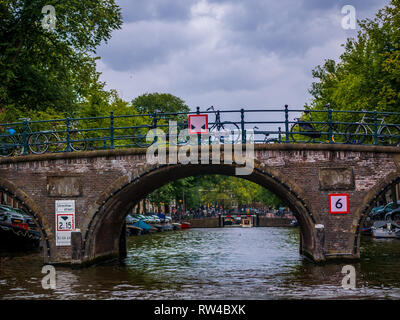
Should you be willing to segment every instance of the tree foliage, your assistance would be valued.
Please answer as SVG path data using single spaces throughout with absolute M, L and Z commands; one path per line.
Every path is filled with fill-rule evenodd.
M 344 46 L 344 52 L 337 63 L 329 59 L 321 66 L 317 66 L 313 71 L 313 76 L 317 81 L 313 83 L 310 92 L 313 97 L 311 105 L 305 107 L 320 110 L 323 105 L 330 103 L 332 108 L 336 110 L 372 110 L 398 112 L 400 103 L 400 13 L 400 0 L 392 0 L 391 4 L 380 10 L 373 19 L 366 19 L 358 22 L 360 28 L 357 38 L 349 38 Z M 343 120 L 359 120 L 360 114 Z M 338 119 L 346 117 L 344 116 L 336 115 Z
M 355 123 L 360 121 L 363 115 L 363 110 L 383 112 L 399 112 L 400 96 L 400 80 L 399 76 L 400 60 L 400 0 L 392 0 L 390 4 L 379 11 L 373 19 L 358 20 L 359 30 L 356 38 L 349 38 L 344 45 L 344 52 L 337 62 L 331 59 L 326 60 L 322 66 L 318 66 L 311 72 L 315 80 L 309 91 L 313 97 L 310 105 L 305 105 L 305 110 L 324 110 L 323 106 L 329 103 L 331 108 L 335 111 L 360 111 L 356 113 L 348 113 L 332 112 L 332 119 L 335 124 L 334 131 L 341 133 L 333 135 L 335 142 L 344 143 L 348 142 L 345 133 L 356 130 L 349 127 L 348 122 Z M 329 119 L 327 112 L 304 112 L 300 119 L 310 120 L 314 121 L 317 130 L 326 132 L 324 125 Z M 386 114 L 385 123 L 399 123 L 400 117 Z M 329 141 L 328 133 L 324 133 L 316 141 Z M 371 133 L 367 131 L 371 136 L 365 138 L 364 142 L 375 143 Z M 373 126 L 373 115 L 369 114 L 366 122 Z M 382 116 L 378 116 L 378 124 Z
M 0 105 L 6 110 L 7 116 L 13 118 L 12 114 L 34 111 L 44 111 L 50 108 L 62 113 L 71 114 L 77 111 L 80 103 L 86 99 L 98 82 L 99 75 L 96 71 L 94 54 L 97 46 L 103 41 L 107 41 L 111 36 L 112 31 L 121 27 L 122 22 L 120 10 L 113 0 L 96 1 L 92 0 L 56 0 L 51 2 L 56 11 L 56 23 L 54 31 L 50 31 L 43 28 L 41 22 L 44 16 L 41 9 L 49 3 L 44 0 L 1 0 L 0 5 L 0 74 L 1 80 L 0 87 Z
M 137 97 L 132 100 L 132 105 L 136 108 L 139 113 L 144 114 L 150 114 L 156 112 L 170 113 L 183 112 L 189 112 L 190 108 L 186 105 L 184 101 L 178 97 L 168 93 L 159 93 L 146 93 Z
M 225 208 L 231 208 L 232 202 L 240 206 L 249 206 L 261 203 L 267 206 L 277 207 L 283 205 L 283 201 L 268 190 L 259 185 L 244 179 L 221 175 L 200 175 L 202 176 L 191 177 L 178 180 L 163 186 L 149 195 L 148 198 L 151 202 L 158 204 L 170 204 L 174 202 L 179 205 L 183 199 L 186 209 L 192 208 L 194 209 L 202 205 L 222 206 Z

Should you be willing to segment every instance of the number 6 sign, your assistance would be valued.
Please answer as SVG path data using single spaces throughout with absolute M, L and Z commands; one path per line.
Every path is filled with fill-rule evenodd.
M 332 214 L 348 214 L 349 212 L 349 194 L 329 194 L 329 213 Z

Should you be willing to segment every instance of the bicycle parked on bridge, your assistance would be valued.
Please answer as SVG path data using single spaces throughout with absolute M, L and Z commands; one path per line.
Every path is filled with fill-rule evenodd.
M 221 116 L 219 110 L 215 110 L 214 106 L 210 106 L 206 111 L 212 111 L 215 115 L 215 120 L 210 128 L 209 127 L 210 138 L 207 144 L 220 143 L 224 143 L 225 139 L 231 143 L 237 143 L 241 141 L 241 136 L 239 126 L 235 122 L 227 121 L 221 121 Z M 214 137 L 212 133 L 218 133 Z
M 45 147 L 45 152 L 49 151 L 52 152 L 56 152 L 65 151 L 67 148 L 67 136 L 69 136 L 68 141 L 69 139 L 69 144 L 71 151 L 85 151 L 87 147 L 87 143 L 84 136 L 76 127 L 74 122 L 71 122 L 70 125 L 69 133 L 65 130 L 58 130 L 61 128 L 66 128 L 68 125 L 58 124 L 59 125 L 53 124 L 53 131 L 42 131 L 47 135 L 48 141 Z
M 290 129 L 290 135 L 293 142 L 302 142 L 309 143 L 321 138 L 326 142 L 330 142 L 329 139 L 329 132 L 330 128 L 328 122 L 324 123 L 316 123 L 312 119 L 311 111 L 307 110 L 303 112 L 308 117 L 308 121 L 300 118 L 296 118 L 294 123 Z M 335 134 L 340 137 L 340 131 L 336 123 L 332 122 L 332 141 L 335 142 Z M 330 107 L 330 103 L 322 107 L 328 110 Z M 302 140 L 298 137 L 301 136 Z
M 369 137 L 374 137 L 374 128 L 375 127 L 371 128 L 367 120 L 371 121 L 375 121 L 374 117 L 367 117 L 367 110 L 362 110 L 364 113 L 362 118 L 359 123 L 351 124 L 346 128 L 346 138 L 349 143 L 354 144 L 361 144 Z M 400 130 L 399 126 L 395 125 L 385 125 L 385 114 L 382 118 L 378 118 L 375 120 L 379 121 L 377 129 L 377 138 L 379 142 L 383 145 L 390 146 L 395 146 L 399 145 L 400 141 Z
M 152 124 L 147 125 L 143 125 L 139 127 L 134 129 L 133 134 L 133 140 L 136 146 L 143 148 L 147 148 L 153 144 L 158 140 L 156 136 L 152 139 L 148 140 L 147 136 L 150 131 L 157 128 L 161 129 L 163 126 L 165 129 L 166 125 L 165 124 L 159 125 L 157 124 L 159 120 L 172 120 L 174 114 L 167 116 L 163 116 L 158 109 L 154 115 L 150 115 L 150 117 Z M 182 122 L 177 121 L 177 135 L 178 133 L 177 145 L 185 145 L 189 142 L 190 138 L 188 135 L 178 135 L 181 131 L 188 128 L 188 124 L 186 120 Z M 166 139 L 168 142 L 170 138 L 169 135 L 169 131 L 166 134 Z
M 17 120 L 23 121 L 25 125 L 25 137 L 23 132 L 18 133 L 15 127 L 10 127 L 6 128 L 6 134 L 0 135 L 0 156 L 6 157 L 14 155 L 21 155 L 29 151 L 25 149 L 26 145 L 30 152 L 37 154 L 41 154 L 45 153 L 48 147 L 48 139 L 45 133 L 38 132 L 34 132 L 29 124 L 30 118 L 20 118 Z M 24 143 L 26 138 L 26 144 Z
M 256 125 L 253 129 L 254 135 L 259 134 L 265 135 L 264 136 L 264 140 L 261 141 L 261 143 L 266 144 L 281 143 L 281 140 L 278 138 L 270 138 L 270 132 L 266 131 L 261 131 L 256 129 L 259 129 Z

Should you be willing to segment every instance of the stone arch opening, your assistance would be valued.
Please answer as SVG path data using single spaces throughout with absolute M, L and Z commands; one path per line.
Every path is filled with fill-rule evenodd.
M 361 206 L 360 207 L 359 218 L 357 222 L 355 233 L 354 247 L 354 254 L 359 254 L 361 234 L 361 230 L 370 212 L 374 206 L 377 201 L 390 190 L 395 185 L 400 184 L 400 178 L 399 173 L 395 172 L 390 174 L 380 181 L 367 193 Z
M 2 198 L 0 201 L 3 204 L 5 198 L 10 199 L 12 206 L 21 209 L 32 218 L 36 225 L 40 233 L 43 246 L 43 250 L 44 258 L 45 263 L 50 261 L 51 253 L 51 248 L 49 238 L 49 229 L 46 222 L 43 218 L 44 216 L 40 209 L 32 199 L 24 192 L 22 190 L 6 179 L 0 178 L 0 195 Z
M 153 167 L 143 172 L 132 179 L 123 178 L 110 189 L 108 196 L 104 195 L 99 201 L 99 206 L 89 222 L 86 230 L 82 230 L 82 254 L 83 262 L 91 262 L 117 256 L 119 252 L 121 227 L 124 223 L 126 214 L 131 207 L 151 192 L 170 182 L 186 177 L 207 174 L 215 174 L 240 177 L 260 185 L 271 191 L 287 203 L 299 222 L 300 228 L 300 253 L 317 261 L 325 260 L 323 256 L 317 254 L 314 230 L 315 220 L 310 209 L 302 196 L 302 192 L 288 177 L 283 177 L 277 172 L 271 169 L 258 166 L 254 169 L 252 174 L 247 176 L 235 176 L 235 165 L 222 164 L 218 165 L 191 165 L 166 165 Z

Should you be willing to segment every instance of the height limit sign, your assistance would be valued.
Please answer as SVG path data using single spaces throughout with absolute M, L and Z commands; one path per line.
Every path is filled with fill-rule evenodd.
M 347 194 L 329 194 L 329 213 L 332 214 L 348 214 L 349 212 L 349 194 L 345 193 Z
M 56 233 L 56 246 L 71 246 L 71 233 L 75 228 L 75 200 L 55 200 L 55 211 Z

